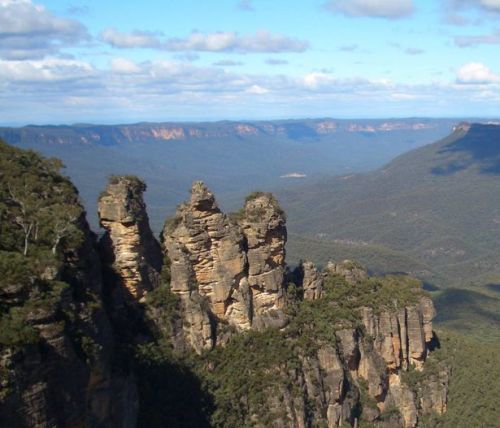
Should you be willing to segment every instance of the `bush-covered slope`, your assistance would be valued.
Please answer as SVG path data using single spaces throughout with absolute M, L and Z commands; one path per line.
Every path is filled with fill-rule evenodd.
M 494 283 L 500 275 L 497 253 L 497 244 L 500 238 L 500 125 L 474 125 L 460 128 L 443 140 L 405 154 L 374 173 L 327 179 L 298 189 L 280 192 L 280 199 L 289 216 L 290 229 L 294 233 L 325 241 L 324 246 L 351 243 L 352 250 L 362 254 L 364 246 L 380 246 L 384 252 L 397 251 L 414 261 L 404 269 L 440 286 L 467 286 L 471 283 Z M 368 267 L 377 269 L 377 263 L 369 263 Z M 300 244 L 295 245 L 300 251 Z

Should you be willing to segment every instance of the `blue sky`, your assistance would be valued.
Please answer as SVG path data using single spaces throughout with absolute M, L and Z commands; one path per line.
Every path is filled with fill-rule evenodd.
M 361 118 L 425 116 L 434 117 L 498 117 L 500 104 L 500 0 L 313 0 L 309 1 L 255 0 L 154 0 L 132 1 L 0 0 L 0 124 L 100 122 L 111 123 L 146 121 L 171 121 L 318 117 Z

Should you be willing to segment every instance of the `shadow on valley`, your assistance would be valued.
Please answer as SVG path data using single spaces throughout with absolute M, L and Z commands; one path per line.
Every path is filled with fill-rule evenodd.
M 434 296 L 433 300 L 435 304 L 437 311 L 436 323 L 457 331 L 474 336 L 485 341 L 496 342 L 500 338 L 498 334 L 492 334 L 500 328 L 500 299 L 481 292 L 464 289 L 447 289 Z M 497 287 L 496 290 L 499 291 L 498 284 L 491 284 Z
M 487 288 L 492 291 L 500 293 L 500 284 L 487 284 L 486 287 Z
M 114 347 L 113 368 L 119 377 L 131 377 L 136 381 L 139 406 L 137 427 L 166 427 L 179 428 L 198 427 L 202 428 L 211 426 L 209 420 L 214 408 L 213 399 L 203 386 L 199 377 L 189 364 L 189 357 L 173 351 L 170 341 L 165 339 L 165 332 L 170 330 L 173 319 L 165 315 L 169 303 L 162 293 L 163 286 L 158 287 L 154 292 L 150 292 L 149 296 L 157 296 L 144 305 L 136 302 L 136 298 L 130 294 L 117 275 L 107 266 L 103 270 L 105 280 L 104 301 L 113 326 L 115 340 Z M 147 308 L 153 308 L 159 319 L 154 321 Z
M 500 174 L 500 134 L 498 130 L 498 126 L 492 125 L 473 124 L 467 133 L 462 137 L 445 145 L 438 153 L 441 155 L 449 155 L 451 158 L 449 162 L 432 168 L 432 173 L 436 175 L 450 175 L 475 165 L 479 165 L 479 172 L 487 174 Z

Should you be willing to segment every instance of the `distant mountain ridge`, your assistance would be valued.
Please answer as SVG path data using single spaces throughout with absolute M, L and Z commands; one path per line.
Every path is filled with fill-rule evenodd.
M 0 137 L 14 144 L 26 141 L 62 144 L 76 144 L 117 145 L 135 142 L 202 140 L 214 138 L 279 137 L 294 139 L 303 139 L 314 138 L 337 133 L 365 133 L 369 134 L 382 133 L 405 130 L 429 130 L 437 128 L 439 124 L 436 120 L 426 119 L 350 120 L 325 119 L 307 119 L 264 121 L 230 121 L 191 123 L 165 122 L 153 123 L 140 123 L 124 125 L 102 125 L 86 124 L 64 125 L 57 126 L 51 125 L 44 126 L 32 125 L 17 128 L 11 127 L 0 127 Z
M 177 204 L 181 202 L 184 191 L 194 180 L 204 180 L 219 196 L 219 200 L 228 211 L 239 206 L 244 195 L 254 190 L 282 187 L 286 181 L 299 182 L 333 174 L 343 174 L 371 170 L 382 165 L 399 154 L 447 135 L 456 123 L 456 119 L 408 119 L 365 120 L 307 119 L 268 121 L 230 121 L 207 123 L 142 123 L 126 125 L 102 125 L 80 124 L 69 126 L 27 126 L 19 128 L 0 128 L 0 138 L 20 148 L 37 150 L 46 156 L 62 159 L 72 180 L 77 184 L 94 228 L 98 225 L 95 217 L 98 189 L 103 187 L 110 175 L 136 174 L 148 183 L 147 201 L 154 230 L 158 233 L 166 213 L 173 214 Z

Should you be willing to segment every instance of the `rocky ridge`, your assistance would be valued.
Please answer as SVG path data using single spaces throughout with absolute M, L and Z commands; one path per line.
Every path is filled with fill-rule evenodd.
M 20 128 L 0 127 L 0 138 L 5 138 L 15 143 L 30 140 L 38 143 L 61 144 L 108 145 L 125 144 L 133 142 L 170 141 L 187 141 L 192 140 L 258 137 L 271 137 L 313 138 L 342 132 L 355 133 L 384 133 L 402 130 L 412 131 L 426 129 L 431 129 L 437 126 L 432 121 L 408 119 L 400 120 L 349 121 L 329 119 L 278 121 L 235 122 L 195 123 L 191 124 L 173 123 L 142 123 L 126 125 L 86 125 L 64 126 L 28 126 Z
M 59 176 L 57 164 L 43 160 L 33 153 L 11 149 L 0 141 L 0 150 L 3 163 L 0 169 L 11 173 L 0 183 L 0 200 L 7 203 L 2 214 L 0 245 L 0 262 L 2 273 L 0 282 L 0 425 L 14 427 L 113 426 L 134 427 L 137 419 L 137 393 L 133 380 L 126 375 L 113 373 L 113 331 L 103 303 L 104 286 L 102 278 L 100 257 L 96 249 L 95 235 L 90 231 L 76 190 L 66 178 Z M 29 219 L 36 223 L 37 233 L 28 237 L 30 246 L 25 256 L 16 246 L 19 235 L 11 219 L 19 216 L 21 204 L 25 207 L 36 206 Z M 21 192 L 17 173 L 21 177 L 24 188 L 29 190 L 27 197 Z M 73 212 L 74 216 L 63 216 L 67 212 Z M 6 196 L 6 187 L 12 196 Z M 30 199 L 33 193 L 37 199 Z

